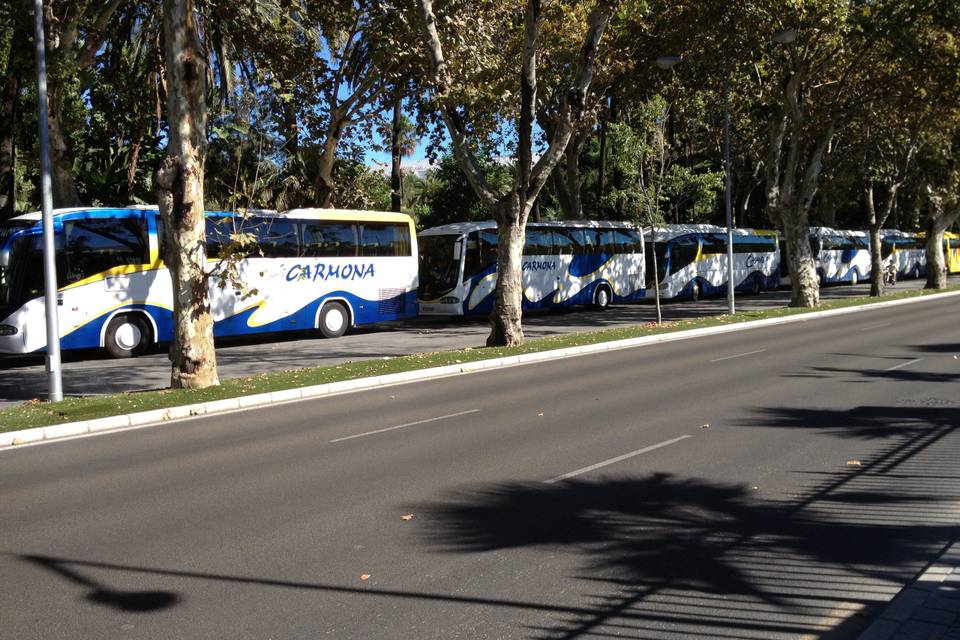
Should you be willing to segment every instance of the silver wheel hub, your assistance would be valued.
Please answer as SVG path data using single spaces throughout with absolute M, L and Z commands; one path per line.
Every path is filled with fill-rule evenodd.
M 332 332 L 337 332 L 344 326 L 345 320 L 344 314 L 339 309 L 333 308 L 326 313 L 323 320 L 326 329 Z
M 140 343 L 142 339 L 142 333 L 140 329 L 137 325 L 130 323 L 124 323 L 116 329 L 114 339 L 116 345 L 125 350 L 129 351 L 135 349 Z

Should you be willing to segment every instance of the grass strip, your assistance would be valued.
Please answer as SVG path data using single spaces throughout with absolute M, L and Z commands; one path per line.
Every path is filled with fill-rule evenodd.
M 449 365 L 659 334 L 732 324 L 761 319 L 779 318 L 808 313 L 916 297 L 960 289 L 960 285 L 953 285 L 942 291 L 914 290 L 885 295 L 881 298 L 860 297 L 828 301 L 813 309 L 788 307 L 763 310 L 740 311 L 735 316 L 723 315 L 665 322 L 659 326 L 654 323 L 562 335 L 528 340 L 520 347 L 467 348 L 453 351 L 423 353 L 386 359 L 361 360 L 335 365 L 267 373 L 246 377 L 222 380 L 220 386 L 201 390 L 163 390 L 123 393 L 90 397 L 70 397 L 57 404 L 35 399 L 0 412 L 0 432 L 66 423 L 289 389 Z

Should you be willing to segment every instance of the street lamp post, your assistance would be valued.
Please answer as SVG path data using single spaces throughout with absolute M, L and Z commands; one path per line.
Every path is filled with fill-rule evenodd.
M 39 134 L 40 152 L 44 285 L 47 347 L 46 366 L 48 377 L 48 399 L 53 402 L 63 401 L 60 349 L 57 311 L 58 301 L 55 262 L 55 250 L 52 208 L 51 168 L 49 154 L 48 111 L 42 0 L 35 0 L 34 6 L 35 16 L 35 33 L 36 63 L 38 80 Z
M 735 314 L 735 302 L 733 260 L 733 231 L 732 208 L 732 181 L 730 151 L 730 125 L 729 102 L 729 79 L 730 75 L 728 70 L 724 78 L 723 88 L 724 118 L 724 162 L 725 184 L 725 201 L 727 236 L 727 275 L 728 283 L 727 290 L 728 312 L 731 316 Z

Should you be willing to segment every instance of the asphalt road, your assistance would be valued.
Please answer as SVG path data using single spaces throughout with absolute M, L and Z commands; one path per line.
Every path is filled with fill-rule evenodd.
M 414 321 L 363 328 L 336 340 L 324 340 L 314 333 L 295 333 L 218 341 L 217 356 L 220 375 L 225 378 L 366 359 L 387 357 L 483 345 L 489 330 L 485 319 L 419 319 Z M 63 387 L 66 395 L 91 395 L 167 387 L 169 383 L 170 367 L 165 351 L 130 360 L 115 360 L 101 352 L 65 352 L 63 370 Z M 652 304 L 616 305 L 603 314 L 583 308 L 524 317 L 524 328 L 526 336 L 537 337 L 601 328 L 632 325 L 655 320 L 655 309 Z M 29 399 L 46 397 L 48 381 L 42 357 L 0 357 L 0 407 L 13 405 Z M 673 302 L 664 305 L 664 317 L 669 320 L 724 313 L 727 307 L 724 299 L 703 300 L 699 303 Z M 738 296 L 738 308 L 751 309 L 785 306 L 789 300 L 789 292 L 781 291 L 754 296 Z M 824 299 L 868 294 L 870 285 L 825 287 L 822 294 Z M 920 288 L 924 280 L 898 282 L 894 289 Z
M 952 299 L 484 372 L 0 452 L 0 635 L 4 638 L 416 639 L 483 638 L 850 638 L 960 532 L 960 372 L 959 299 Z

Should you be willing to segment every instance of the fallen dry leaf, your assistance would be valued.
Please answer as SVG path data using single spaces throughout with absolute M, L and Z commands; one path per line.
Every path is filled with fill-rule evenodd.
M 361 574 L 359 578 L 363 581 L 369 580 L 371 576 L 370 574 Z
M 412 514 L 405 514 L 401 516 L 401 519 L 405 521 L 410 521 L 414 519 L 414 514 L 410 513 Z
M 540 417 L 544 416 L 544 413 L 540 412 L 541 413 L 538 413 L 539 418 Z
M 701 429 L 706 429 L 710 428 L 710 424 L 708 423 L 706 423 L 700 426 Z
M 852 460 L 848 460 L 846 464 L 849 466 L 862 466 L 862 465 L 861 461 L 854 459 L 850 459 Z

